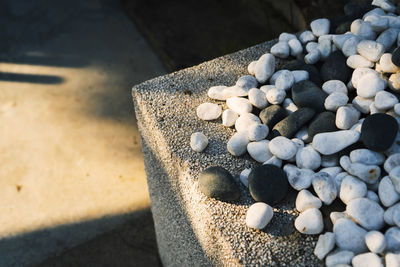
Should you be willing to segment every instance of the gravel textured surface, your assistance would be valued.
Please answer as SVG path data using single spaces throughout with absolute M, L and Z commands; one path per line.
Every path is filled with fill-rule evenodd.
M 324 264 L 312 255 L 318 236 L 305 236 L 296 231 L 294 227 L 294 221 L 298 213 L 295 209 L 295 192 L 291 191 L 283 202 L 274 206 L 274 217 L 263 231 L 247 228 L 245 221 L 247 209 L 253 202 L 247 188 L 240 183 L 241 195 L 239 201 L 227 203 L 208 198 L 199 191 L 197 180 L 200 171 L 212 166 L 220 166 L 237 175 L 245 168 L 255 166 L 256 162 L 247 155 L 240 157 L 234 157 L 227 151 L 226 143 L 234 133 L 233 129 L 224 127 L 221 123 L 221 118 L 214 121 L 203 121 L 197 118 L 196 109 L 199 104 L 206 102 L 217 103 L 225 107 L 225 102 L 211 100 L 207 95 L 208 87 L 219 85 L 233 86 L 238 78 L 247 73 L 247 65 L 268 51 L 276 41 L 271 41 L 177 72 L 148 81 L 134 87 L 133 94 L 135 108 L 141 134 L 151 201 L 161 259 L 165 266 L 183 265 L 188 266 L 198 265 L 237 266 L 245 265 L 260 266 L 318 266 Z M 190 135 L 198 131 L 202 132 L 209 138 L 209 143 L 203 153 L 196 153 L 190 147 Z M 284 61 L 278 61 L 277 68 L 281 67 Z

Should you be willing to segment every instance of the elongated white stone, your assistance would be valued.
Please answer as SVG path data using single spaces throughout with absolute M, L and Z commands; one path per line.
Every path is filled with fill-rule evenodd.
M 203 120 L 214 120 L 220 117 L 221 113 L 222 113 L 222 109 L 219 105 L 212 103 L 204 103 L 202 104 L 201 104 L 197 107 L 196 112 L 198 117 Z
M 348 130 L 343 130 L 339 131 L 323 133 L 316 134 L 313 139 L 312 145 L 315 150 L 324 155 L 330 155 L 335 153 L 358 141 L 360 137 L 360 133 L 356 131 Z

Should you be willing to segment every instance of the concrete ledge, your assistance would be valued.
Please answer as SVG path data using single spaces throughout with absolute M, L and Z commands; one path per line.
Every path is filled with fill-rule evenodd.
M 197 106 L 205 101 L 212 102 L 207 96 L 207 89 L 214 85 L 233 85 L 238 77 L 247 73 L 247 66 L 249 62 L 258 58 L 267 51 L 277 41 L 271 41 L 177 72 L 145 82 L 133 88 L 133 96 L 136 114 L 142 138 L 143 151 L 158 245 L 162 262 L 166 266 L 240 266 L 244 265 L 267 266 L 315 266 L 324 265 L 312 254 L 318 237 L 302 235 L 295 230 L 293 224 L 297 214 L 294 209 L 295 195 L 293 191 L 280 205 L 275 207 L 274 217 L 264 231 L 250 230 L 245 224 L 245 216 L 248 207 L 253 201 L 246 188 L 240 184 L 242 190 L 240 201 L 232 203 L 226 203 L 205 197 L 198 189 L 197 178 L 200 171 L 208 167 L 219 165 L 236 174 L 245 168 L 257 164 L 247 156 L 238 158 L 231 156 L 226 149 L 226 143 L 234 131 L 221 125 L 221 120 L 205 122 L 198 119 L 195 111 Z M 202 131 L 209 139 L 209 145 L 203 153 L 196 153 L 189 147 L 190 135 L 196 131 Z

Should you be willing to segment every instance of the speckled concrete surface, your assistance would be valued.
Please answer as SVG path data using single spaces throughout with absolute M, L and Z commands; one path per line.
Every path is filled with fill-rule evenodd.
M 237 175 L 244 168 L 258 164 L 247 156 L 238 158 L 230 155 L 226 148 L 226 142 L 233 134 L 233 129 L 223 127 L 220 120 L 208 122 L 199 120 L 196 116 L 195 110 L 198 105 L 206 101 L 224 104 L 220 101 L 213 101 L 207 97 L 207 89 L 214 85 L 232 85 L 238 77 L 247 73 L 247 66 L 249 62 L 256 59 L 269 50 L 274 40 L 203 64 L 145 82 L 133 88 L 134 103 L 142 139 L 147 176 L 159 250 L 162 261 L 165 266 L 250 266 L 315 266 L 324 265 L 312 254 L 318 236 L 305 236 L 295 230 L 293 224 L 297 214 L 294 208 L 295 193 L 291 192 L 285 200 L 274 208 L 275 214 L 269 225 L 262 231 L 250 229 L 245 225 L 245 215 L 248 207 L 253 201 L 245 187 L 241 185 L 241 198 L 238 202 L 227 203 L 207 198 L 199 191 L 197 181 L 199 172 L 207 167 L 220 165 Z M 203 153 L 197 153 L 191 150 L 189 143 L 191 133 L 201 130 L 209 139 L 209 145 Z M 283 63 L 278 61 L 278 68 Z

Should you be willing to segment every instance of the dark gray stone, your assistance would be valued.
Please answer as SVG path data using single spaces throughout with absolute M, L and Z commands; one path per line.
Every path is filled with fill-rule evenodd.
M 280 121 L 284 119 L 286 117 L 286 113 L 285 109 L 278 105 L 271 105 L 260 112 L 259 116 L 264 125 L 265 124 L 271 129 Z
M 297 83 L 292 87 L 292 100 L 299 108 L 304 107 L 308 107 L 313 109 L 318 112 L 326 111 L 325 110 L 324 104 L 326 97 L 329 95 L 326 93 L 312 82 L 308 80 L 304 80 Z
M 400 67 L 400 47 L 398 47 L 393 51 L 392 56 L 392 63 L 397 66 Z
M 224 201 L 228 201 L 237 200 L 240 196 L 240 192 L 239 187 L 235 184 L 233 176 L 225 169 L 216 165 L 215 167 L 210 167 L 204 170 L 200 173 L 198 183 L 199 183 L 200 191 L 209 197 Z
M 329 55 L 322 66 L 320 72 L 323 82 L 330 80 L 340 80 L 346 84 L 347 84 L 351 74 L 352 74 L 352 70 L 348 67 L 346 63 L 347 59 L 343 54 L 341 51 L 337 50 Z
M 314 109 L 308 108 L 299 108 L 298 110 L 292 113 L 287 117 L 278 123 L 274 126 L 271 133 L 272 137 L 280 136 L 284 136 L 288 138 L 292 138 L 304 125 L 312 119 L 315 113 Z
M 311 142 L 313 137 L 317 134 L 319 133 L 337 131 L 338 129 L 336 126 L 335 122 L 336 118 L 335 114 L 332 112 L 327 111 L 316 115 L 314 119 L 310 122 L 308 129 L 308 138 L 305 142 Z

